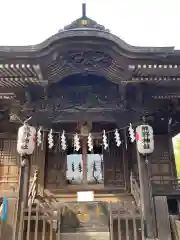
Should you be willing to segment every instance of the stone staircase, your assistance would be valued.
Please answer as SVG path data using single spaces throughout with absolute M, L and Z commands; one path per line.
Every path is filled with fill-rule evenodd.
M 140 212 L 139 209 L 139 199 L 134 197 L 132 193 L 128 193 L 120 194 L 116 193 L 110 194 L 94 194 L 94 201 L 88 202 L 77 202 L 77 195 L 70 193 L 65 195 L 63 194 L 54 194 L 45 190 L 42 196 L 38 194 L 36 184 L 37 186 L 37 173 L 30 188 L 29 197 L 28 208 L 23 209 L 23 214 L 21 214 L 20 233 L 20 238 L 17 240 L 28 240 L 32 239 L 37 240 L 55 240 L 59 239 L 63 240 L 68 239 L 79 240 L 83 239 L 90 240 L 94 239 L 101 240 L 117 240 L 121 239 L 128 240 L 142 240 L 144 235 Z M 25 233 L 21 234 L 24 230 Z
M 51 225 L 52 229 L 56 232 L 58 232 L 58 221 L 54 219 L 56 218 L 58 213 L 58 209 L 62 209 L 62 211 L 70 209 L 70 216 L 69 220 L 61 218 L 61 239 L 76 239 L 78 234 L 78 240 L 82 238 L 92 239 L 97 238 L 95 239 L 110 240 L 110 236 L 112 240 L 118 240 L 119 235 L 121 235 L 122 239 L 132 240 L 135 239 L 139 240 L 142 239 L 142 226 L 141 218 L 138 206 L 137 206 L 133 197 L 131 194 L 126 194 L 118 197 L 119 199 L 118 203 L 117 201 L 106 202 L 102 200 L 108 199 L 108 196 L 101 197 L 101 201 L 88 202 L 84 203 L 78 203 L 75 201 L 71 201 L 73 198 L 73 196 L 68 198 L 70 201 L 62 201 L 65 199 L 61 197 L 43 197 L 37 196 L 36 202 L 43 211 L 46 216 L 46 222 Z M 76 212 L 78 204 L 81 211 L 84 207 L 87 209 L 89 204 L 89 208 L 94 212 L 91 215 L 91 221 L 85 224 L 80 224 L 79 216 L 73 214 Z M 95 214 L 98 214 L 95 205 L 98 205 L 105 210 L 103 214 L 101 210 L 99 213 L 99 216 L 103 215 L 105 217 L 104 221 L 107 223 L 100 224 L 100 218 Z M 76 225 L 84 225 L 80 227 L 73 227 L 76 221 Z M 111 195 L 111 201 L 113 198 Z M 48 211 L 49 208 L 52 211 Z

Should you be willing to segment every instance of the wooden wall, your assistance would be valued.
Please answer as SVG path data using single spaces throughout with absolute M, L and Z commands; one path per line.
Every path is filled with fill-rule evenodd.
M 153 180 L 159 182 L 159 180 L 167 180 L 171 178 L 175 177 L 174 160 L 173 156 L 171 156 L 171 152 L 169 148 L 169 143 L 168 136 L 166 135 L 156 135 L 154 139 L 155 141 L 155 149 L 153 153 L 148 157 L 149 163 L 149 173 L 152 179 Z M 138 172 L 137 161 L 134 161 L 133 167 L 133 171 L 138 175 Z M 136 152 L 134 147 L 133 151 L 133 155 L 136 155 Z
M 14 139 L 0 139 L 0 194 L 4 195 L 2 194 L 9 192 L 17 192 L 18 188 L 19 177 L 20 167 L 20 157 L 16 150 L 17 146 L 17 141 Z M 45 154 L 45 149 L 36 148 L 36 149 L 31 159 L 31 176 L 32 178 L 34 173 L 35 169 L 40 170 L 39 179 L 39 189 L 41 192 L 44 186 L 44 174 Z
M 152 180 L 156 180 L 158 181 L 162 179 L 165 180 L 167 180 L 173 177 L 174 173 L 174 159 L 171 159 L 170 155 L 171 153 L 170 152 L 169 145 L 168 136 L 166 136 L 160 135 L 162 136 L 156 136 L 155 139 L 155 150 L 153 154 L 149 157 L 149 160 L 151 164 L 150 174 L 151 173 Z
M 16 148 L 16 140 L 1 139 L 0 142 L 1 143 L 0 146 L 0 192 L 9 191 L 15 192 L 17 190 L 18 186 L 19 174 L 20 158 L 17 153 Z
M 65 180 L 66 170 L 66 155 L 65 153 L 61 151 L 56 151 L 58 152 L 49 152 L 47 153 L 45 169 L 45 188 L 50 189 L 58 189 L 62 188 L 66 186 Z

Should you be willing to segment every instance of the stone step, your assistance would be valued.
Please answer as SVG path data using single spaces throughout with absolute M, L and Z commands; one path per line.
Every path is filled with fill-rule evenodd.
M 132 216 L 136 214 L 137 216 L 139 213 L 139 208 L 137 207 L 133 198 L 131 195 L 128 195 L 121 198 L 119 202 L 113 202 L 109 203 L 105 201 L 96 201 L 93 203 L 102 203 L 106 204 L 107 208 L 109 213 L 112 213 L 113 218 L 118 218 L 116 217 L 120 214 L 121 216 L 126 215 Z M 62 201 L 57 201 L 60 199 L 57 199 L 43 198 L 39 196 L 36 200 L 38 204 L 40 204 L 41 207 L 45 209 L 54 209 L 55 214 L 59 208 L 64 208 L 62 207 L 67 206 L 72 203 L 77 205 L 79 203 L 75 201 L 70 201 L 66 202 Z

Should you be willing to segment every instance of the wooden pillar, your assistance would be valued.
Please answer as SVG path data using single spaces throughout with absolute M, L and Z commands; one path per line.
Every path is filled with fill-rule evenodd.
M 176 164 L 175 162 L 174 151 L 172 139 L 172 118 L 169 118 L 168 125 L 168 141 L 169 145 L 168 143 L 169 149 L 169 155 L 171 170 L 172 176 L 173 178 L 177 178 Z
M 14 236 L 14 240 L 18 239 L 18 236 L 21 231 L 20 226 L 20 218 L 22 211 L 24 211 L 25 210 L 21 207 L 23 206 L 25 209 L 28 205 L 28 198 L 29 188 L 30 170 L 30 156 L 26 155 L 27 156 L 23 156 L 21 160 L 20 174 L 19 181 L 19 193 L 17 207 L 16 218 Z
M 87 184 L 87 137 L 83 137 L 82 142 L 82 161 L 83 169 L 82 167 L 83 171 L 83 184 Z
M 126 145 L 127 144 L 123 144 L 122 147 L 122 159 L 123 157 L 122 161 L 124 166 L 124 170 L 125 176 L 124 174 L 125 187 L 125 191 L 129 191 L 130 189 L 130 169 L 129 167 L 131 166 L 129 166 L 132 162 L 131 156 L 130 155 L 132 151 L 132 147 L 130 146 L 128 146 L 128 150 L 127 152 Z M 122 166 L 121 167 L 122 169 Z
M 138 168 L 139 172 L 140 187 L 141 203 L 141 207 L 142 215 L 144 219 L 145 223 L 145 231 L 146 237 L 152 239 L 156 237 L 155 217 L 154 212 L 154 207 L 152 195 L 151 185 L 150 180 L 150 176 L 148 166 L 148 161 L 145 156 L 142 155 L 137 151 Z
M 21 173 L 23 181 L 23 182 L 19 184 L 21 185 L 19 190 L 21 193 L 22 194 L 20 199 L 23 203 L 26 208 L 28 205 L 28 198 L 29 188 L 30 172 L 30 156 L 26 156 L 22 158 L 21 169 Z
M 42 148 L 39 148 L 39 150 L 36 150 L 38 154 L 36 156 L 35 161 L 38 162 L 38 168 L 39 172 L 38 177 L 38 195 L 39 193 L 42 197 L 44 195 L 45 179 L 45 166 L 47 159 L 46 155 L 47 151 L 47 140 L 46 142 L 47 138 L 47 132 L 44 136 L 44 140 Z

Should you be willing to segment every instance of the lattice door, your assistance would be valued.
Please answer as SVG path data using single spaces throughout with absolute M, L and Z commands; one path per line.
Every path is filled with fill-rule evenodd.
M 117 187 L 120 189 L 125 189 L 126 185 L 126 167 L 127 161 L 126 163 L 124 158 L 123 151 L 123 146 L 119 147 L 116 146 L 114 142 L 115 141 L 111 141 L 109 146 L 109 150 L 108 151 L 104 151 L 103 155 L 104 163 L 104 181 L 106 186 Z

